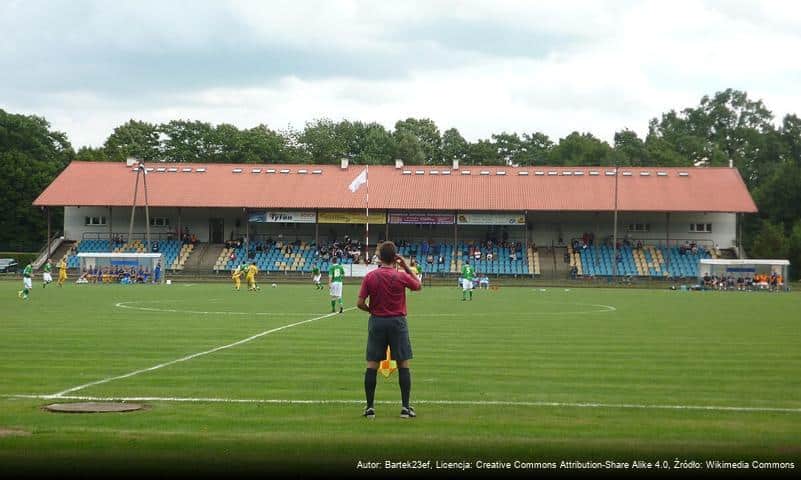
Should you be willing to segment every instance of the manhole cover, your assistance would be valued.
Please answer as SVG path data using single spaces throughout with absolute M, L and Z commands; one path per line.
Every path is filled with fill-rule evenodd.
M 128 412 L 142 409 L 144 405 L 133 403 L 109 402 L 79 402 L 77 403 L 66 403 L 45 405 L 45 409 L 53 412 L 68 413 L 96 413 L 119 412 Z

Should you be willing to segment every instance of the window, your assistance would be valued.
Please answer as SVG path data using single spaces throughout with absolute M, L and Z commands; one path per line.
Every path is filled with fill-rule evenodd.
M 712 231 L 712 224 L 708 223 L 704 224 L 705 223 L 699 223 L 695 224 L 690 224 L 690 232 L 703 233 L 711 233 Z
M 165 217 L 151 217 L 150 220 L 150 225 L 154 227 L 169 227 L 170 223 L 169 218 Z
M 87 226 L 106 225 L 106 217 L 104 216 L 88 216 L 86 217 L 85 218 L 85 225 Z
M 628 224 L 627 228 L 629 232 L 649 232 L 650 230 L 650 224 L 644 224 L 641 223 L 637 224 Z

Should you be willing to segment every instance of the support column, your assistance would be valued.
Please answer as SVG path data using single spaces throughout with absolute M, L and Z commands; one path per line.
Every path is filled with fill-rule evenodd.
M 319 223 L 318 219 L 319 215 L 319 209 L 315 209 L 315 244 L 318 250 L 320 246 L 319 241 Z
M 113 238 L 113 226 L 112 207 L 108 205 L 108 215 L 107 219 L 109 232 L 109 243 L 110 247 L 114 245 Z
M 183 235 L 182 222 L 182 211 L 181 207 L 178 207 L 178 221 L 177 225 L 178 227 L 178 231 L 177 240 L 183 244 L 182 239 Z
M 528 232 L 527 211 L 524 211 L 524 227 L 523 246 L 525 254 L 527 255 L 528 247 Z
M 46 207 L 47 217 L 47 241 L 46 260 L 50 258 L 51 252 L 51 223 L 50 206 Z
M 743 214 L 738 212 L 735 217 L 736 221 L 737 237 L 737 250 L 738 258 L 740 259 L 744 258 L 744 252 L 742 244 L 742 240 L 743 238 L 742 234 Z M 786 283 L 788 277 L 785 275 L 784 277 Z
M 670 257 L 671 259 L 670 250 L 670 246 L 669 242 L 670 236 L 670 214 L 668 211 L 666 214 L 666 228 L 665 226 L 666 234 L 666 244 L 668 255 L 666 261 L 666 267 L 669 273 L 670 271 Z

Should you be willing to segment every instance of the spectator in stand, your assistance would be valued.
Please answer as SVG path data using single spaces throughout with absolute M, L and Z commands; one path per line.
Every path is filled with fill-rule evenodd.
M 488 262 L 492 262 L 493 260 L 493 255 L 492 250 L 489 250 L 486 255 L 486 259 Z
M 481 260 L 481 253 L 480 249 L 476 248 L 476 249 L 474 252 L 474 258 L 476 262 L 477 262 Z
M 438 257 L 438 263 L 439 265 L 443 265 L 445 262 L 445 257 L 440 253 Z
M 643 245 L 641 240 L 638 240 L 636 245 L 636 249 L 639 250 L 641 250 L 643 246 Z
M 516 251 L 514 249 L 510 249 L 510 255 L 509 253 L 510 261 L 515 262 L 517 259 Z
M 158 241 L 154 241 L 152 245 L 152 252 L 154 253 L 158 253 L 159 251 L 159 243 Z

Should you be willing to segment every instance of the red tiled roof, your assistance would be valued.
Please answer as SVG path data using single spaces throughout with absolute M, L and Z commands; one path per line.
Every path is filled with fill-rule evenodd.
M 458 171 L 447 168 L 410 166 L 399 169 L 389 166 L 371 166 L 369 170 L 370 208 L 396 210 L 563 211 L 610 211 L 614 209 L 614 177 L 612 168 L 592 167 L 487 167 L 465 166 Z M 362 186 L 356 193 L 350 193 L 348 186 L 364 167 L 352 165 L 347 169 L 328 165 L 174 164 L 153 163 L 147 176 L 149 205 L 154 206 L 187 207 L 229 207 L 303 209 L 359 209 L 365 206 L 366 187 Z M 618 180 L 618 209 L 622 211 L 678 212 L 683 211 L 752 213 L 758 211 L 737 170 L 728 168 L 621 168 Z M 120 163 L 96 162 L 72 162 L 44 191 L 33 203 L 38 206 L 131 206 L 135 177 L 132 168 Z M 143 204 L 141 184 L 139 204 Z

